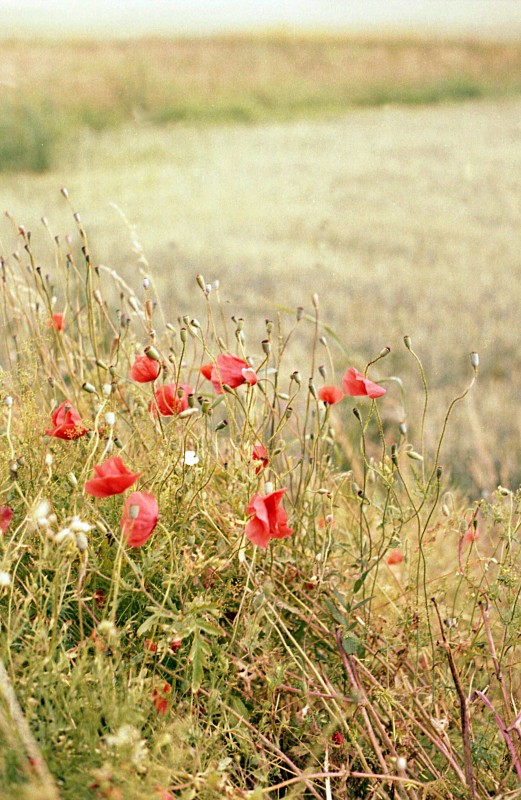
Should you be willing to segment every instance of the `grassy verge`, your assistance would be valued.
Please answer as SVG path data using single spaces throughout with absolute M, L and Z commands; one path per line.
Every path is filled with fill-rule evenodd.
M 311 37 L 238 36 L 175 40 L 142 40 L 127 42 L 3 42 L 0 58 L 0 74 L 5 75 L 0 91 L 8 113 L 0 128 L 0 170 L 42 170 L 51 162 L 54 142 L 61 132 L 70 135 L 83 126 L 97 130 L 131 121 L 159 124 L 174 122 L 208 123 L 253 122 L 342 113 L 352 107 L 395 103 L 416 104 L 459 100 L 471 97 L 499 97 L 520 91 L 521 45 L 509 43 L 488 44 L 469 41 L 437 41 L 406 39 Z
M 2 796 L 124 800 L 151 796 L 162 800 L 296 798 L 460 798 L 507 795 L 520 789 L 521 769 L 515 698 L 519 690 L 519 540 L 521 497 L 500 486 L 488 505 L 462 499 L 447 482 L 438 459 L 453 409 L 471 390 L 478 371 L 478 354 L 472 354 L 466 383 L 450 405 L 434 452 L 423 447 L 428 395 L 414 440 L 402 420 L 382 421 L 386 401 L 404 403 L 408 388 L 386 371 L 388 348 L 356 366 L 346 363 L 343 381 L 328 379 L 330 368 L 317 363 L 322 317 L 318 295 L 286 325 L 266 319 L 262 340 L 252 333 L 256 319 L 227 318 L 217 287 L 194 275 L 194 314 L 166 317 L 145 260 L 139 284 L 127 285 L 114 270 L 94 265 L 80 216 L 75 213 L 76 234 L 66 240 L 56 237 L 49 260 L 33 250 L 30 233 L 20 227 L 18 251 L 2 261 L 2 433 L 0 444 L 1 561 L 0 566 L 0 784 Z M 288 365 L 288 350 L 297 338 L 308 352 L 298 371 Z M 404 351 L 425 381 L 422 363 L 405 336 Z

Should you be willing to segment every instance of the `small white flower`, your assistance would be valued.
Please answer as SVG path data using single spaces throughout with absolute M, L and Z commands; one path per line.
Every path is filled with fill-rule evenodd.
M 70 530 L 75 533 L 88 533 L 92 528 L 92 526 L 85 522 L 81 520 L 78 516 L 74 516 L 71 521 L 69 525 Z
M 194 466 L 199 463 L 199 459 L 194 451 L 188 449 L 184 454 L 184 464 L 187 466 Z
M 58 532 L 54 538 L 54 541 L 59 544 L 68 539 L 72 537 L 72 533 L 70 529 L 68 528 L 64 528 Z
M 0 587 L 8 587 L 11 583 L 11 577 L 9 573 L 5 571 L 0 571 Z

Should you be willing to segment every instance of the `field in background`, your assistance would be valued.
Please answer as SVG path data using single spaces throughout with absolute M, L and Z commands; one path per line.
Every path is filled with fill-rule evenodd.
M 445 402 L 468 381 L 468 352 L 479 350 L 482 364 L 478 385 L 453 426 L 442 460 L 464 486 L 480 490 L 520 480 L 518 398 L 521 391 L 521 376 L 518 334 L 519 211 L 521 200 L 520 101 L 483 101 L 426 108 L 394 108 L 363 110 L 332 120 L 225 127 L 127 127 L 98 134 L 84 134 L 62 167 L 46 175 L 4 175 L 0 206 L 31 230 L 45 271 L 52 273 L 54 260 L 39 219 L 46 214 L 54 232 L 63 234 L 75 227 L 58 187 L 66 184 L 88 230 L 95 260 L 121 270 L 135 288 L 141 282 L 131 233 L 111 203 L 117 204 L 130 220 L 159 281 L 169 318 L 199 311 L 186 301 L 199 271 L 209 280 L 219 278 L 230 313 L 245 317 L 248 347 L 256 353 L 263 335 L 263 317 L 277 315 L 277 307 L 307 306 L 311 291 L 320 292 L 323 320 L 331 325 L 358 366 L 388 344 L 393 351 L 381 373 L 401 375 L 411 397 L 420 397 L 420 382 L 402 345 L 402 335 L 409 334 L 425 362 L 432 388 L 430 442 L 439 430 Z M 18 246 L 13 227 L 5 217 L 0 225 L 3 252 L 11 253 Z M 402 413 L 396 391 L 385 410 L 395 421 Z M 347 353 L 332 344 L 339 370 L 345 368 Z
M 408 38 L 316 37 L 265 36 L 261 35 L 167 40 L 49 42 L 5 41 L 0 51 L 0 170 L 19 169 L 42 171 L 56 164 L 58 144 L 65 139 L 70 143 L 82 128 L 100 130 L 127 122 L 162 124 L 173 122 L 255 122 L 337 114 L 353 107 L 377 106 L 389 103 L 419 104 L 517 93 L 521 88 L 521 45 L 516 43 L 491 43 L 459 40 L 443 41 Z

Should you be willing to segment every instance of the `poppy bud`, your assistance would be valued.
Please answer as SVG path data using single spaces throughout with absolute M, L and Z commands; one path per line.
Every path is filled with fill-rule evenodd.
M 160 361 L 161 357 L 159 353 L 155 347 L 151 345 L 147 345 L 144 349 L 144 352 L 147 357 L 154 361 Z
M 424 460 L 422 455 L 413 450 L 407 450 L 406 452 L 408 457 L 413 460 L 419 461 L 423 461 Z
M 105 423 L 110 427 L 114 426 L 115 422 L 115 413 L 111 411 L 107 412 L 104 417 L 105 421 Z
M 319 339 L 319 342 L 325 347 L 327 347 L 327 340 L 325 336 L 321 336 Z
M 313 306 L 317 311 L 319 307 L 319 298 L 317 293 L 313 293 L 311 297 L 312 302 Z
M 318 370 L 322 378 L 325 380 L 327 375 L 326 369 L 324 365 L 319 365 Z
M 443 504 L 442 505 L 442 513 L 445 515 L 443 516 L 449 517 L 451 516 L 451 512 L 449 506 L 445 503 Z
M 358 422 L 362 422 L 362 419 L 361 414 L 358 408 L 356 407 L 353 408 L 353 413 L 355 417 L 360 421 Z
M 186 328 L 182 327 L 180 330 L 180 337 L 182 342 L 185 343 L 187 342 L 187 332 Z
M 409 350 L 411 350 L 412 345 L 411 344 L 411 340 L 410 336 L 406 335 L 405 337 L 404 335 L 404 341 L 405 347 Z
M 479 356 L 477 352 L 472 352 L 470 355 L 471 365 L 473 369 L 477 369 L 479 365 Z
M 270 334 L 273 330 L 273 323 L 271 320 L 267 319 L 265 321 L 267 333 Z
M 200 322 L 195 318 L 190 321 L 190 326 L 194 328 L 199 329 L 201 328 Z
M 304 315 L 304 309 L 302 306 L 298 306 L 296 310 L 296 316 L 297 322 L 301 321 Z
M 142 284 L 145 291 L 148 290 L 150 283 L 149 279 L 146 277 L 145 277 Z
M 102 392 L 103 396 L 107 398 L 111 396 L 112 390 L 112 385 L 108 383 L 102 385 Z
M 270 355 L 271 351 L 271 345 L 270 341 L 266 339 L 261 342 L 262 349 L 265 355 Z
M 301 376 L 300 372 L 296 371 L 292 373 L 291 378 L 299 387 L 301 384 Z
M 103 300 L 102 295 L 99 289 L 97 289 L 93 291 L 93 297 L 96 303 L 101 307 L 103 304 Z
M 182 319 L 183 323 L 188 326 L 190 323 L 190 316 L 186 314 L 182 316 Z
M 69 483 L 73 488 L 77 487 L 78 483 L 77 479 L 73 472 L 69 472 L 67 475 L 67 479 Z
M 196 280 L 203 293 L 206 293 L 207 291 L 205 280 L 203 275 L 199 273 L 196 277 Z
M 69 195 L 67 188 L 63 187 L 60 189 L 62 196 L 66 199 L 68 199 Z
M 224 419 L 216 426 L 215 431 L 220 431 L 224 429 L 228 426 L 228 421 L 225 419 Z
M 399 423 L 399 429 L 401 434 L 405 436 L 407 433 L 407 423 L 404 421 L 403 421 Z
M 10 396 L 6 396 L 4 400 L 4 404 L 7 408 L 11 408 L 13 404 L 13 398 Z
M 379 358 L 383 358 L 387 356 L 390 353 L 391 349 L 388 345 L 381 350 L 381 351 L 378 357 Z
M 93 394 L 97 394 L 97 391 L 95 387 L 91 384 L 87 382 L 86 382 L 82 384 L 82 388 L 85 392 Z
M 312 380 L 313 379 L 310 379 L 308 385 L 309 390 L 312 396 L 316 399 L 317 397 L 316 387 L 315 386 Z

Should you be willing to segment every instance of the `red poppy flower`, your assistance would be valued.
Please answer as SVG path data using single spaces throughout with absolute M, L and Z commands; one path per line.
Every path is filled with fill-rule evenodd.
M 289 536 L 293 533 L 293 529 L 287 526 L 288 514 L 279 506 L 286 489 L 284 488 L 262 497 L 258 492 L 252 496 L 246 511 L 254 517 L 247 523 L 245 530 L 246 536 L 253 544 L 266 548 L 271 538 L 283 538 Z
M 352 367 L 346 370 L 342 380 L 342 387 L 346 395 L 353 396 L 368 396 L 373 399 L 381 396 L 386 393 L 386 389 L 373 382 L 365 377 L 359 371 Z
M 252 460 L 255 461 L 260 462 L 256 468 L 256 474 L 259 474 L 262 470 L 268 466 L 269 460 L 267 450 L 265 446 L 258 444 L 253 447 L 252 454 Z
M 86 482 L 85 487 L 85 491 L 92 496 L 102 498 L 121 493 L 134 484 L 142 473 L 133 473 L 126 467 L 118 456 L 112 456 L 106 460 L 103 464 L 94 466 L 95 477 Z
M 403 552 L 400 549 L 390 550 L 387 559 L 387 564 L 391 566 L 396 565 L 402 562 L 404 558 Z
M 157 501 L 152 494 L 143 492 L 133 492 L 126 500 L 124 506 L 120 524 L 122 532 L 126 539 L 129 546 L 134 547 L 143 545 L 149 538 L 157 523 L 159 512 Z
M 168 696 L 171 691 L 171 687 L 169 683 L 163 682 L 159 687 L 155 687 L 153 691 L 153 702 L 158 713 L 162 715 L 166 715 L 168 708 Z
M 232 388 L 236 388 L 246 383 L 253 385 L 257 383 L 257 375 L 247 362 L 234 355 L 223 353 L 217 357 L 216 364 L 212 367 L 211 378 L 212 383 L 217 394 L 222 394 L 222 384 L 226 385 Z
M 130 370 L 130 378 L 135 381 L 141 383 L 146 383 L 156 380 L 160 372 L 161 367 L 159 362 L 152 359 L 145 355 L 138 355 L 135 360 Z
M 332 742 L 337 745 L 340 745 L 344 743 L 345 739 L 344 735 L 341 732 L 337 731 L 333 734 L 332 738 Z
M 146 650 L 153 653 L 157 652 L 158 646 L 157 642 L 146 637 L 144 645 L 145 650 Z
M 10 507 L 6 506 L 0 506 L 0 530 L 4 535 L 8 529 L 13 516 L 13 511 Z
M 61 403 L 53 413 L 51 419 L 53 428 L 45 431 L 46 435 L 69 440 L 80 438 L 88 431 L 76 409 L 66 400 Z
M 48 328 L 54 328 L 59 331 L 64 330 L 66 323 L 64 314 L 60 313 L 52 314 L 52 318 L 46 320 L 46 324 Z
M 340 388 L 335 386 L 324 386 L 319 389 L 318 394 L 319 399 L 328 405 L 332 405 L 342 400 L 344 396 L 344 394 Z
M 212 363 L 206 363 L 201 366 L 200 369 L 201 374 L 208 380 L 211 380 L 212 371 L 214 366 Z
M 150 403 L 149 410 L 152 414 L 157 414 L 157 410 L 161 416 L 170 416 L 177 415 L 189 407 L 188 400 L 188 395 L 193 393 L 193 389 L 190 385 L 182 384 L 178 385 L 173 383 L 161 386 L 157 388 L 154 394 L 155 400 Z M 183 392 L 180 398 L 179 391 Z

